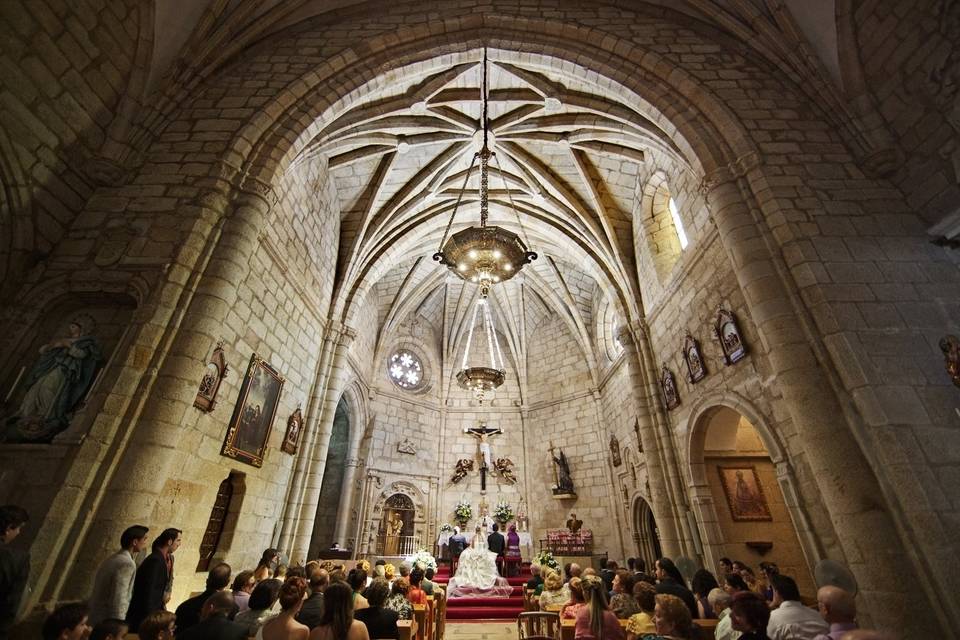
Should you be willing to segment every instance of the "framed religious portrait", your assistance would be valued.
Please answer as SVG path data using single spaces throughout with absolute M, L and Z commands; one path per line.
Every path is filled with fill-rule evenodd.
M 772 517 L 758 476 L 755 467 L 751 465 L 741 465 L 737 466 L 718 466 L 719 475 L 731 514 L 733 521 L 771 521 Z
M 267 442 L 278 406 L 280 395 L 285 379 L 269 364 L 254 353 L 251 358 L 229 426 L 222 449 L 220 454 L 257 467 L 261 467 Z
M 737 322 L 732 312 L 721 307 L 718 310 L 713 330 L 715 338 L 720 342 L 725 365 L 731 365 L 745 357 L 746 351 Z
M 299 404 L 294 413 L 290 415 L 287 421 L 287 425 L 284 439 L 280 449 L 284 452 L 293 455 L 297 452 L 300 435 L 302 430 L 303 420 Z
M 680 403 L 679 396 L 674 375 L 668 368 L 666 364 L 663 364 L 661 378 L 660 380 L 666 408 L 670 410 L 677 408 Z
M 687 378 L 690 383 L 695 383 L 703 379 L 706 375 L 705 367 L 698 341 L 689 333 L 687 333 L 683 347 L 683 358 L 686 365 L 688 374 Z

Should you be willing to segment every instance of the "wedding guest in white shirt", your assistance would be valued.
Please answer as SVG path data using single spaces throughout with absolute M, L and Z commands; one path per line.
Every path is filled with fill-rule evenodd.
M 107 619 L 125 620 L 132 596 L 137 567 L 135 558 L 146 545 L 148 528 L 139 524 L 126 528 L 120 538 L 121 549 L 104 560 L 98 569 L 94 582 L 93 590 L 89 600 L 89 620 L 91 627 Z
M 818 612 L 803 605 L 800 599 L 799 590 L 794 580 L 786 575 L 773 575 L 772 583 L 774 599 L 773 604 L 776 608 L 771 613 L 767 629 L 767 634 L 771 640 L 812 640 L 819 634 L 826 634 L 829 630 L 829 626 L 823 619 Z

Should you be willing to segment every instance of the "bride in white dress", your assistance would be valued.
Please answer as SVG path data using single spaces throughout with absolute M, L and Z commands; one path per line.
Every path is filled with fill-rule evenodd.
M 471 545 L 464 550 L 459 557 L 457 570 L 455 576 L 450 579 L 448 586 L 448 598 L 465 597 L 509 597 L 513 589 L 505 578 L 500 577 L 498 571 L 496 563 L 496 554 L 486 548 L 485 538 L 479 529 L 475 533 Z

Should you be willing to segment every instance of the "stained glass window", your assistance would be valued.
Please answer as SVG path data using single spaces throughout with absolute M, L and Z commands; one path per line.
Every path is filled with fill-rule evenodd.
M 423 382 L 423 367 L 418 356 L 406 349 L 401 349 L 394 352 L 389 361 L 388 368 L 388 375 L 393 382 L 401 388 L 411 390 L 419 388 Z

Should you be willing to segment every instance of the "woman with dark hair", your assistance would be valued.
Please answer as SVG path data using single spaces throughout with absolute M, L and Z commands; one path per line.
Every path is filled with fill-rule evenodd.
M 407 578 L 401 577 L 395 579 L 392 584 L 392 592 L 385 604 L 386 608 L 396 611 L 400 619 L 405 620 L 409 620 L 413 618 L 413 607 L 407 596 L 410 588 L 409 582 Z
M 740 592 L 745 592 L 750 590 L 747 584 L 739 574 L 735 573 L 724 575 L 724 583 L 721 587 L 732 596 Z
M 742 633 L 739 640 L 769 640 L 767 633 L 767 627 L 770 616 L 770 610 L 765 600 L 760 595 L 750 591 L 743 591 L 734 595 L 731 605 L 731 611 L 730 616 L 733 629 Z
M 147 615 L 140 624 L 138 635 L 141 640 L 174 640 L 176 629 L 175 621 L 176 617 L 174 613 L 166 611 L 156 611 Z
M 369 603 L 369 608 L 356 612 L 355 619 L 364 623 L 371 638 L 382 639 L 399 639 L 399 633 L 397 623 L 399 616 L 396 611 L 383 607 L 390 592 L 390 584 L 384 578 L 375 578 L 366 591 L 366 597 Z
M 712 573 L 705 569 L 700 569 L 694 575 L 691 583 L 692 589 L 697 601 L 699 615 L 698 617 L 702 619 L 715 619 L 716 615 L 711 606 L 708 600 L 708 596 L 711 590 L 719 586 L 716 579 Z
M 366 586 L 366 574 L 360 570 L 352 569 L 347 576 L 347 583 L 354 592 L 353 608 L 355 612 L 360 610 L 365 609 L 369 606 L 367 599 L 362 594 Z
M 279 601 L 281 608 L 281 613 L 265 622 L 256 635 L 256 640 L 308 640 L 310 633 L 310 628 L 298 622 L 295 618 L 301 607 L 307 591 L 307 581 L 300 577 L 291 577 L 284 582 L 279 593 Z
M 773 592 L 772 581 L 775 575 L 779 575 L 779 568 L 775 563 L 769 562 L 762 562 L 758 565 L 760 570 L 762 579 L 765 584 L 762 594 L 767 601 L 769 602 L 773 600 Z
M 246 570 L 238 573 L 235 578 L 232 584 L 231 590 L 234 596 L 234 600 L 238 607 L 238 613 L 241 613 L 249 609 L 249 598 L 256 585 L 253 571 Z
M 264 551 L 260 560 L 254 572 L 255 579 L 258 583 L 267 579 L 273 577 L 275 571 L 281 555 L 277 549 L 269 548 Z
M 341 582 L 334 582 L 327 587 L 324 593 L 324 612 L 319 625 L 310 633 L 309 640 L 371 640 L 365 623 L 353 618 L 353 591 L 348 584 Z
M 409 576 L 410 588 L 407 595 L 408 600 L 413 604 L 427 604 L 427 596 L 425 592 L 421 587 L 423 579 L 423 571 L 417 567 L 412 570 Z
M 635 614 L 640 612 L 640 608 L 636 600 L 633 595 L 633 588 L 636 581 L 634 575 L 630 572 L 622 569 L 617 571 L 614 577 L 612 585 L 613 595 L 610 601 L 610 607 L 618 619 L 628 619 Z
M 268 579 L 257 584 L 250 596 L 248 603 L 249 609 L 235 616 L 235 622 L 248 628 L 248 636 L 255 636 L 263 624 L 275 615 L 271 609 L 278 599 L 282 583 L 276 580 Z
M 583 591 L 587 606 L 577 614 L 575 625 L 575 640 L 625 640 L 625 633 L 616 616 L 608 608 L 606 596 L 606 588 L 601 578 L 592 575 L 583 577 L 580 583 Z

